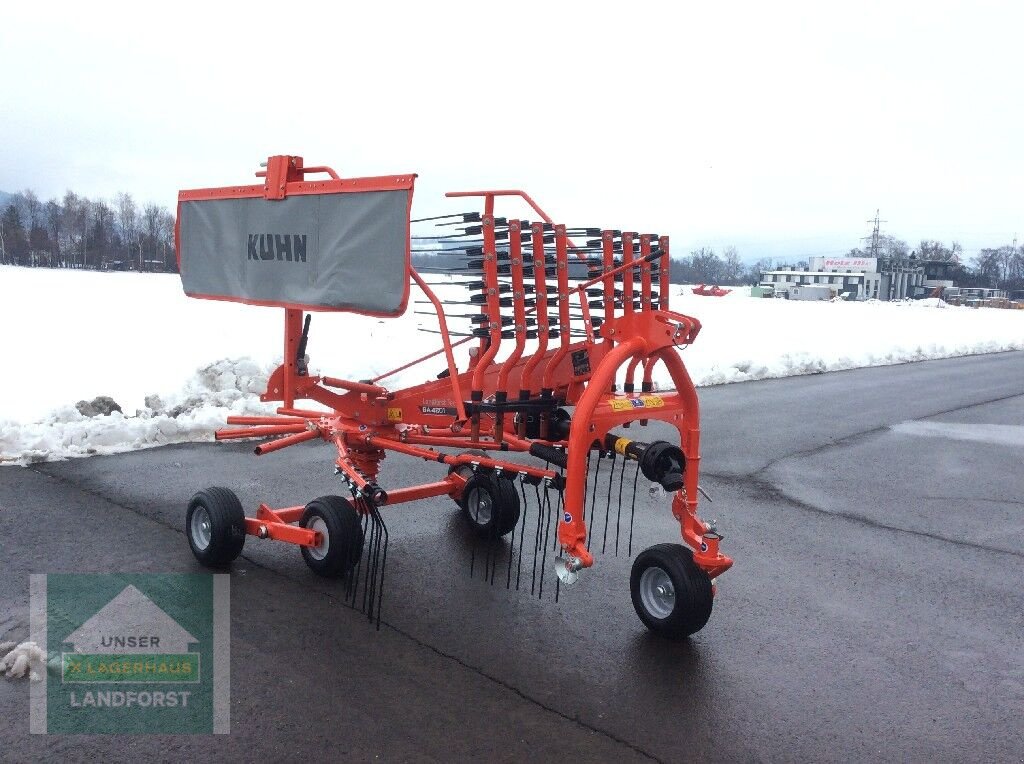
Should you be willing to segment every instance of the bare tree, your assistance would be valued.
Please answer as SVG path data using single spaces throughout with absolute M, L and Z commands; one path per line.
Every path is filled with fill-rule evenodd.
M 125 248 L 126 259 L 130 260 L 138 241 L 138 212 L 134 201 L 130 194 L 123 192 L 117 194 L 115 201 L 121 240 Z M 138 253 L 141 268 L 141 247 Z
M 160 248 L 161 217 L 164 210 L 156 204 L 150 203 L 145 206 L 143 216 L 143 224 L 145 241 L 151 259 L 155 260 Z
M 92 203 L 92 234 L 95 267 L 102 268 L 112 252 L 114 233 L 114 212 L 105 201 L 99 200 Z
M 922 240 L 917 250 L 918 255 L 921 259 L 936 260 L 954 262 L 960 262 L 962 255 L 962 248 L 960 244 L 955 241 L 948 247 L 941 242 L 933 240 Z
M 745 267 L 735 247 L 729 246 L 723 251 L 723 271 L 722 282 L 730 284 L 738 284 L 743 283 Z
M 715 253 L 713 249 L 703 247 L 690 253 L 690 263 L 692 270 L 692 278 L 698 282 L 708 284 L 718 284 L 723 282 L 724 272 L 724 263 Z
M 50 239 L 51 253 L 51 264 L 55 264 L 62 265 L 61 256 L 61 237 L 63 229 L 63 212 L 60 205 L 56 199 L 52 199 L 45 204 L 45 214 L 46 224 Z

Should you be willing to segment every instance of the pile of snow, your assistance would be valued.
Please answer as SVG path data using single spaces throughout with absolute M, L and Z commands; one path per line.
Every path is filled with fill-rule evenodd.
M 47 654 L 34 642 L 29 641 L 18 644 L 11 642 L 0 643 L 0 655 L 5 656 L 0 659 L 0 673 L 11 679 L 19 679 L 29 675 L 31 681 L 41 681 L 46 670 Z
M 199 369 L 180 390 L 163 397 L 154 394 L 145 397 L 143 406 L 130 416 L 116 410 L 107 416 L 85 416 L 76 405 L 62 405 L 37 422 L 0 421 L 0 463 L 15 461 L 21 464 L 63 458 L 115 453 L 163 444 L 213 439 L 214 430 L 223 426 L 227 415 L 273 413 L 274 405 L 260 403 L 258 396 L 266 387 L 268 371 L 250 359 L 225 359 Z
M 177 276 L 28 269 L 0 265 L 0 317 L 4 322 L 4 357 L 12 364 L 0 378 L 0 464 L 112 453 L 168 443 L 211 439 L 227 415 L 271 412 L 275 406 L 258 401 L 269 374 L 281 361 L 282 311 L 184 297 Z M 694 382 L 707 385 L 1024 348 L 1024 311 L 952 307 L 936 299 L 906 302 L 806 302 L 750 298 L 743 288 L 721 298 L 692 295 L 688 287 L 673 287 L 672 309 L 698 318 L 704 326 L 696 342 L 682 353 Z M 312 372 L 354 379 L 372 378 L 441 346 L 437 332 L 437 317 L 414 287 L 408 312 L 402 318 L 387 320 L 349 314 L 314 313 L 308 348 Z M 443 355 L 384 380 L 393 389 L 428 381 L 445 367 Z M 74 406 L 77 401 L 110 395 L 125 412 L 87 418 Z M 440 299 L 466 300 L 466 293 L 444 276 L 431 276 Z M 466 332 L 472 306 L 449 306 L 451 330 Z M 662 365 L 654 379 L 663 388 L 670 384 Z M 457 362 L 464 368 L 468 344 L 457 349 Z

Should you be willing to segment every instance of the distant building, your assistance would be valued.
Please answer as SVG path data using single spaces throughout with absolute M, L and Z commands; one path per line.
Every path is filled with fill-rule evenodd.
M 955 266 L 954 262 L 921 260 L 912 255 L 908 258 L 838 257 L 810 257 L 807 271 L 788 268 L 763 271 L 760 280 L 760 286 L 774 286 L 775 294 L 781 296 L 788 293 L 791 287 L 816 284 L 829 285 L 840 295 L 859 300 L 869 299 L 894 300 L 925 296 L 936 287 L 952 287 L 954 282 L 949 278 Z
M 852 299 L 866 299 L 879 296 L 881 284 L 881 275 L 877 271 L 878 260 L 874 258 L 845 258 L 811 257 L 808 270 L 782 269 L 763 271 L 760 280 L 761 285 L 774 285 L 776 295 L 787 293 L 791 287 L 806 285 L 829 285 L 840 295 L 852 295 Z

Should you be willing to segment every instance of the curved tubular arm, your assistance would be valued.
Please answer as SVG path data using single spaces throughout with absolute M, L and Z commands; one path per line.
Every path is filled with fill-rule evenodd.
M 655 357 L 665 362 L 684 405 L 684 418 L 677 425 L 681 438 L 686 459 L 686 468 L 684 474 L 684 491 L 675 493 L 672 506 L 673 514 L 679 522 L 683 539 L 694 551 L 694 561 L 706 571 L 710 577 L 714 578 L 728 570 L 734 562 L 719 551 L 720 538 L 716 534 L 706 535 L 710 527 L 697 517 L 697 496 L 699 492 L 700 434 L 699 404 L 693 383 L 679 355 L 670 348 L 664 348 Z
M 317 166 L 303 167 L 300 162 L 296 165 L 293 160 L 293 164 L 289 171 L 292 173 L 304 175 L 309 174 L 324 173 L 334 180 L 341 180 L 340 176 L 331 168 L 327 166 Z M 255 177 L 266 177 L 268 172 L 264 169 L 255 173 Z M 268 162 L 263 162 L 260 166 L 266 167 Z M 301 161 L 299 157 L 293 159 Z
M 526 318 L 524 305 L 525 293 L 523 275 L 523 270 L 521 236 L 521 221 L 514 220 L 509 222 L 510 240 L 509 249 L 516 344 L 513 351 L 501 366 L 498 377 L 497 386 L 497 392 L 507 393 L 507 384 L 509 373 L 523 355 L 526 341 Z M 500 436 L 500 427 L 495 433 Z
M 634 392 L 634 385 L 635 369 L 642 359 L 639 357 L 634 357 L 629 363 L 625 374 L 624 389 L 625 393 L 630 393 Z
M 670 264 L 671 260 L 669 252 L 669 236 L 661 236 L 659 239 L 659 250 L 662 254 L 659 263 L 659 309 L 663 311 L 669 310 L 670 294 Z
M 622 235 L 623 259 L 623 307 L 624 315 L 629 315 L 634 312 L 633 301 L 633 270 L 635 249 L 632 234 L 624 231 Z
M 534 307 L 537 317 L 537 325 L 538 345 L 535 352 L 528 358 L 521 373 L 520 386 L 520 398 L 528 398 L 533 388 L 533 373 L 547 351 L 549 328 L 547 305 L 546 278 L 545 273 L 546 261 L 543 238 L 543 224 L 533 223 L 531 227 L 536 302 Z
M 501 343 L 501 318 L 498 291 L 498 277 L 496 244 L 493 214 L 489 211 L 482 216 L 484 282 L 486 293 L 486 302 L 484 308 L 490 327 L 489 343 L 479 359 L 472 377 L 472 393 L 482 393 L 484 373 L 497 354 Z
M 641 390 L 644 392 L 651 392 L 653 385 L 653 370 L 660 359 L 658 356 L 654 356 L 644 359 L 644 370 Z
M 565 500 L 565 516 L 561 518 L 558 527 L 558 541 L 568 554 L 579 559 L 582 567 L 590 567 L 593 563 L 593 558 L 586 548 L 586 527 L 582 515 L 585 501 L 586 459 L 593 437 L 589 424 L 602 397 L 606 393 L 620 366 L 628 359 L 645 353 L 647 345 L 642 337 L 634 337 L 614 347 L 602 360 L 594 372 L 573 414 L 575 428 L 570 428 L 566 475 Z
M 435 308 L 439 322 L 450 379 L 453 389 L 453 393 L 458 416 L 460 420 L 465 420 L 466 416 L 459 378 L 452 350 L 454 346 L 451 342 L 442 305 L 434 293 L 414 268 L 409 270 L 413 279 L 432 303 Z M 436 352 L 410 363 L 405 366 L 373 380 L 375 382 L 383 378 L 436 355 L 441 351 Z
M 684 407 L 684 420 L 677 425 L 686 459 L 686 469 L 684 473 L 684 484 L 686 497 L 685 504 L 686 510 L 695 515 L 697 503 L 700 455 L 700 425 L 699 404 L 695 387 L 678 353 L 672 348 L 664 348 L 654 356 L 663 361 L 668 369 L 678 395 L 682 398 Z
M 531 197 L 522 190 L 512 189 L 506 189 L 504 190 L 468 191 L 462 191 L 448 192 L 444 195 L 449 198 L 464 197 L 478 197 L 517 196 L 523 199 L 538 215 L 543 220 L 548 223 L 553 223 L 552 219 L 541 209 Z
M 544 369 L 542 381 L 542 392 L 551 392 L 554 371 L 567 354 L 570 341 L 570 321 L 569 312 L 567 242 L 564 225 L 555 225 L 555 232 L 557 289 L 559 321 L 560 346 L 548 361 Z
M 304 175 L 309 174 L 324 173 L 334 180 L 340 180 L 339 175 L 331 168 L 327 166 L 312 166 L 300 168 Z
M 641 280 L 641 310 L 650 310 L 652 299 L 652 287 L 651 264 L 652 256 L 651 235 L 645 234 L 640 237 L 640 264 Z
M 491 214 L 493 211 L 494 197 L 501 196 L 516 196 L 522 198 L 538 215 L 543 221 L 549 224 L 553 223 L 552 218 L 543 211 L 531 197 L 522 190 L 514 189 L 504 189 L 502 190 L 464 191 L 447 192 L 445 196 L 450 198 L 463 197 L 485 197 L 485 203 Z M 581 249 L 570 240 L 567 244 L 574 250 Z M 585 252 L 579 251 L 575 254 L 582 259 L 586 257 Z
M 602 263 L 604 299 L 604 322 L 613 321 L 615 315 L 614 294 L 615 285 L 613 272 L 615 268 L 614 263 L 614 232 L 606 229 L 602 234 Z M 614 340 L 609 336 L 603 341 L 610 349 L 613 344 Z M 585 290 L 579 290 L 582 301 Z

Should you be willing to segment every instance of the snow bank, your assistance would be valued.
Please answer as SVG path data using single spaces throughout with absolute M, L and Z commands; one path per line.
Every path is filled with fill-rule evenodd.
M 202 367 L 189 379 L 181 390 L 164 397 L 157 395 L 146 396 L 144 406 L 128 416 L 116 411 L 107 416 L 86 417 L 73 405 L 63 405 L 36 422 L 0 421 L 0 464 L 13 461 L 21 464 L 65 458 L 114 453 L 176 442 L 212 440 L 214 431 L 224 425 L 225 417 L 231 414 L 252 414 L 272 412 L 274 407 L 260 402 L 258 396 L 266 387 L 268 371 L 250 359 L 227 359 Z
M 18 679 L 29 676 L 32 681 L 41 681 L 46 670 L 47 654 L 34 642 L 24 642 L 16 645 L 10 642 L 0 643 L 0 654 L 7 653 L 0 660 L 0 673 L 11 679 Z
M 0 464 L 112 453 L 168 443 L 209 439 L 228 413 L 256 413 L 273 409 L 257 400 L 269 373 L 281 360 L 281 311 L 184 297 L 177 276 L 61 271 L 0 266 L 0 314 L 5 326 L 0 347 L 8 367 L 0 379 Z M 1024 311 L 959 308 L 934 300 L 900 303 L 803 302 L 750 298 L 740 288 L 723 298 L 695 296 L 687 287 L 673 287 L 673 309 L 697 317 L 704 325 L 699 338 L 682 355 L 696 384 L 707 385 L 1024 348 Z M 392 321 L 347 314 L 314 314 L 308 348 L 312 371 L 355 379 L 371 378 L 439 347 L 439 336 L 419 331 L 438 328 L 431 307 L 414 288 L 408 313 Z M 432 379 L 445 365 L 440 357 L 385 380 L 394 389 Z M 78 413 L 73 403 L 100 395 L 110 395 L 126 413 L 90 418 Z M 429 275 L 440 298 L 465 299 L 465 292 L 445 278 Z M 466 331 L 468 321 L 449 317 L 452 331 Z M 451 316 L 471 313 L 471 306 L 449 306 Z M 669 383 L 662 366 L 654 375 L 659 386 Z M 464 365 L 464 345 L 456 359 Z

